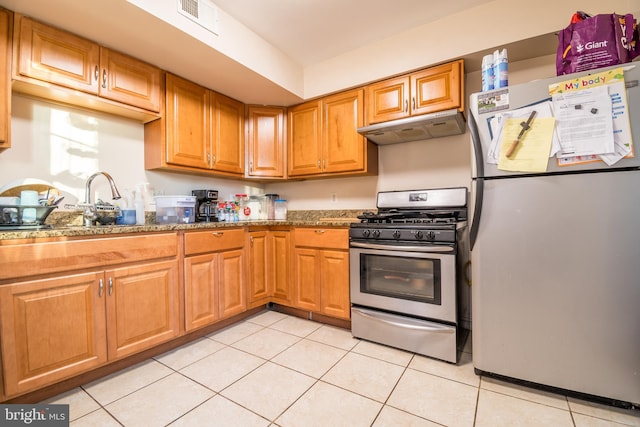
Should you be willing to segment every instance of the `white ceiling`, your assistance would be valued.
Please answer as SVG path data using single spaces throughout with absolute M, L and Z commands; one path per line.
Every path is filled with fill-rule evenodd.
M 431 0 L 212 0 L 218 7 L 267 41 L 281 50 L 299 64 L 306 66 L 340 55 L 355 49 L 475 6 L 489 2 L 493 0 L 457 0 L 453 1 Z

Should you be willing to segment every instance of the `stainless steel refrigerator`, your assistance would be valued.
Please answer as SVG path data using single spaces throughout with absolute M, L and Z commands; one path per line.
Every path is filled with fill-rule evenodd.
M 624 73 L 627 110 L 635 154 L 612 165 L 598 161 L 559 167 L 557 157 L 549 158 L 546 172 L 506 171 L 489 161 L 491 140 L 495 135 L 495 119 L 498 114 L 538 105 L 549 100 L 549 84 L 607 70 L 599 70 L 512 86 L 502 91 L 500 99 L 487 99 L 488 93 L 471 95 L 468 120 L 472 141 L 473 158 L 470 241 L 471 246 L 473 363 L 477 373 L 500 376 L 573 392 L 621 406 L 640 406 L 640 89 L 640 63 L 630 63 Z M 505 105 L 506 98 L 507 110 L 486 109 L 487 102 Z M 524 132 L 523 145 L 527 140 L 531 129 Z M 522 118 L 521 128 L 525 127 L 527 113 Z M 537 115 L 531 125 L 536 126 Z

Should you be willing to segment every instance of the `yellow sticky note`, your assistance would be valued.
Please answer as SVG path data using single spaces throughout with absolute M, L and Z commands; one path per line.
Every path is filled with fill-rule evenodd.
M 508 171 L 531 172 L 545 172 L 547 168 L 552 141 L 555 122 L 555 118 L 536 117 L 531 123 L 530 127 L 521 138 L 519 144 L 510 158 L 506 158 L 506 153 L 511 145 L 517 138 L 522 129 L 521 123 L 527 119 L 525 118 L 509 118 L 505 120 L 498 164 L 498 169 Z

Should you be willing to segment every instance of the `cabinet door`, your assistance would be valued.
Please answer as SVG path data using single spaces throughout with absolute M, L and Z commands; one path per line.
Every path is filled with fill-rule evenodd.
M 321 259 L 320 264 L 321 277 L 320 281 L 321 285 L 321 306 L 320 311 L 329 316 L 349 319 L 350 315 L 349 276 L 349 256 L 348 251 L 339 251 L 323 250 L 320 254 Z
M 216 254 L 205 254 L 207 255 L 194 256 L 185 258 L 184 262 L 185 290 L 185 328 L 187 332 L 213 323 L 219 319 L 218 279 L 219 275 L 218 262 L 218 258 Z
M 119 102 L 156 112 L 160 112 L 161 95 L 160 91 L 161 69 L 140 61 L 134 58 L 105 48 L 101 48 L 100 65 L 101 63 L 99 94 L 101 96 Z
M 221 318 L 229 317 L 243 312 L 246 308 L 246 290 L 244 281 L 245 273 L 245 259 L 244 250 L 234 250 L 220 253 L 220 284 L 219 288 L 220 308 Z
M 409 110 L 409 77 L 399 77 L 372 84 L 366 87 L 367 109 L 367 122 L 370 124 L 408 117 L 410 113 Z
M 420 71 L 411 75 L 412 95 L 411 111 L 412 115 L 416 115 L 429 113 L 456 108 L 462 110 L 463 106 L 463 61 L 461 60 Z
M 73 89 L 93 94 L 98 94 L 98 84 L 100 49 L 98 45 L 90 41 L 16 14 L 16 33 L 19 40 L 16 58 L 17 64 L 16 70 L 20 75 L 63 86 Z
M 268 249 L 271 271 L 270 277 L 272 278 L 273 284 L 271 288 L 274 301 L 287 304 L 291 301 L 291 279 L 293 276 L 291 266 L 291 233 L 288 231 L 275 231 L 270 231 Z
M 317 174 L 321 174 L 322 146 L 321 133 L 322 129 L 321 120 L 321 101 L 311 101 L 291 108 L 289 109 L 288 118 L 288 177 Z
M 211 91 L 212 103 L 212 127 L 213 137 L 212 168 L 217 171 L 228 172 L 238 174 L 244 174 L 244 104 L 226 96 Z
M 107 361 L 105 310 L 105 295 L 99 286 L 100 280 L 104 284 L 102 273 L 89 273 L 25 282 L 0 287 L 0 316 L 2 356 L 6 395 L 12 395 L 36 389 L 95 367 Z
M 364 95 L 364 89 L 357 89 L 326 97 L 323 101 L 323 130 L 322 134 L 323 144 L 323 173 L 330 173 L 360 171 L 365 170 L 365 138 L 357 132 L 357 128 L 364 126 L 364 113 L 363 109 Z
M 268 243 L 269 231 L 251 231 L 249 234 L 249 276 L 248 287 L 248 303 L 252 303 L 256 301 L 265 300 L 272 294 L 269 284 L 273 282 L 272 277 L 270 250 Z
M 10 131 L 11 105 L 11 57 L 12 35 L 12 16 L 10 12 L 0 9 L 0 150 L 11 147 Z
M 306 248 L 295 248 L 295 298 L 294 303 L 295 307 L 306 310 L 320 312 L 320 270 L 319 266 L 320 260 L 318 250 Z
M 276 107 L 262 107 L 252 106 L 248 108 L 248 139 L 247 143 L 248 155 L 248 176 L 254 177 L 285 178 L 285 140 L 284 117 L 284 108 Z
M 168 73 L 166 79 L 166 116 L 167 124 L 166 135 L 167 163 L 204 169 L 210 169 L 211 142 L 209 104 L 209 90 L 196 84 Z
M 178 260 L 145 264 L 106 271 L 106 285 L 108 348 L 110 359 L 123 357 L 154 346 L 179 335 Z

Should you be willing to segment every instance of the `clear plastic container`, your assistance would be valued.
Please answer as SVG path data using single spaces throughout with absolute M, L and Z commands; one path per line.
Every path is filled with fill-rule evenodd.
M 277 194 L 265 194 L 265 198 L 266 218 L 268 220 L 274 220 L 275 218 L 275 201 L 279 199 L 279 195 Z
M 266 211 L 264 207 L 265 196 L 253 195 L 249 196 L 249 200 L 247 205 L 250 210 L 250 220 L 261 220 L 266 219 Z
M 287 218 L 287 201 L 283 199 L 278 199 L 274 201 L 275 208 L 274 206 L 274 219 L 277 220 L 286 220 Z
M 161 224 L 194 223 L 195 221 L 195 212 L 196 196 L 155 196 L 156 206 L 156 223 Z

